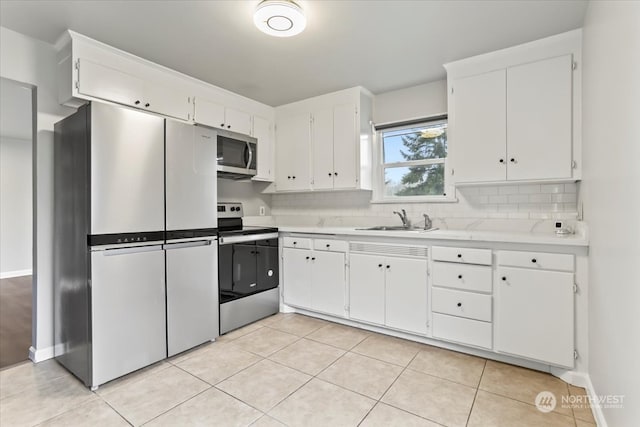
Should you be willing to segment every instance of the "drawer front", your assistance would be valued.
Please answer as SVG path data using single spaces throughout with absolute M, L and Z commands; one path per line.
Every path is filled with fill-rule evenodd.
M 341 252 L 346 253 L 348 248 L 348 244 L 346 241 L 326 239 L 314 239 L 313 244 L 313 248 L 316 250 L 322 251 Z
M 492 265 L 492 253 L 490 249 L 461 248 L 449 247 L 440 247 L 434 246 L 432 252 L 433 260 L 438 261 L 455 262 L 469 264 Z
M 464 264 L 442 262 L 434 261 L 432 270 L 433 284 L 436 286 L 482 292 L 492 292 L 492 268 L 489 266 L 484 266 Z
M 446 289 L 433 287 L 432 290 L 432 311 L 441 313 L 489 322 L 492 320 L 492 297 L 489 295 Z
M 311 249 L 311 239 L 307 238 L 289 237 L 283 237 L 283 246 L 290 248 L 307 249 Z
M 433 337 L 440 338 L 446 340 L 489 349 L 492 349 L 492 323 L 435 313 L 433 315 Z
M 499 251 L 497 257 L 498 265 L 505 266 L 521 267 L 539 269 L 565 271 L 574 272 L 574 256 L 571 254 L 559 254 L 539 252 L 509 251 Z

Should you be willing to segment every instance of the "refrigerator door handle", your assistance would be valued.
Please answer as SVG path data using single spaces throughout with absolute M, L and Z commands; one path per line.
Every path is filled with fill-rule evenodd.
M 163 245 L 163 249 L 168 250 L 187 248 L 204 246 L 208 246 L 212 244 L 213 240 L 211 238 L 206 240 L 202 240 L 187 242 L 175 243 L 171 243 Z
M 102 250 L 104 256 L 113 256 L 131 254 L 158 251 L 162 250 L 162 245 L 154 245 L 152 246 L 142 246 L 130 247 L 118 248 L 106 249 Z

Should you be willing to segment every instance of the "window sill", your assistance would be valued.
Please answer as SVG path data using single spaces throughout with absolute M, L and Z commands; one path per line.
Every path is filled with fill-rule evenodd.
M 418 203 L 457 203 L 458 199 L 454 196 L 428 196 L 426 197 L 413 197 L 391 198 L 372 199 L 370 202 L 372 204 L 395 204 Z

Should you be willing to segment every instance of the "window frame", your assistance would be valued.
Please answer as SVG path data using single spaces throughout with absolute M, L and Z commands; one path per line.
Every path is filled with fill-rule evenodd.
M 438 115 L 399 122 L 374 125 L 374 171 L 372 203 L 406 203 L 457 202 L 455 195 L 455 188 L 452 184 L 450 161 L 451 146 L 449 142 L 449 132 L 447 136 L 447 154 L 446 158 L 415 160 L 400 162 L 384 163 L 384 152 L 383 133 L 392 131 L 415 128 L 424 125 L 433 125 L 446 122 L 448 130 L 448 117 L 446 113 Z M 444 164 L 444 195 L 404 196 L 385 196 L 385 169 L 392 167 L 404 167 L 423 166 L 433 164 Z

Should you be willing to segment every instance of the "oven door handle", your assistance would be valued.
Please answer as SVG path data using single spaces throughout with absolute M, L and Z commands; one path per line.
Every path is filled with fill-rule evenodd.
M 278 232 L 273 232 L 275 233 L 257 234 L 234 236 L 224 237 L 226 236 L 220 236 L 218 242 L 219 240 L 219 245 L 226 245 L 238 243 L 251 242 L 262 240 L 278 238 Z

